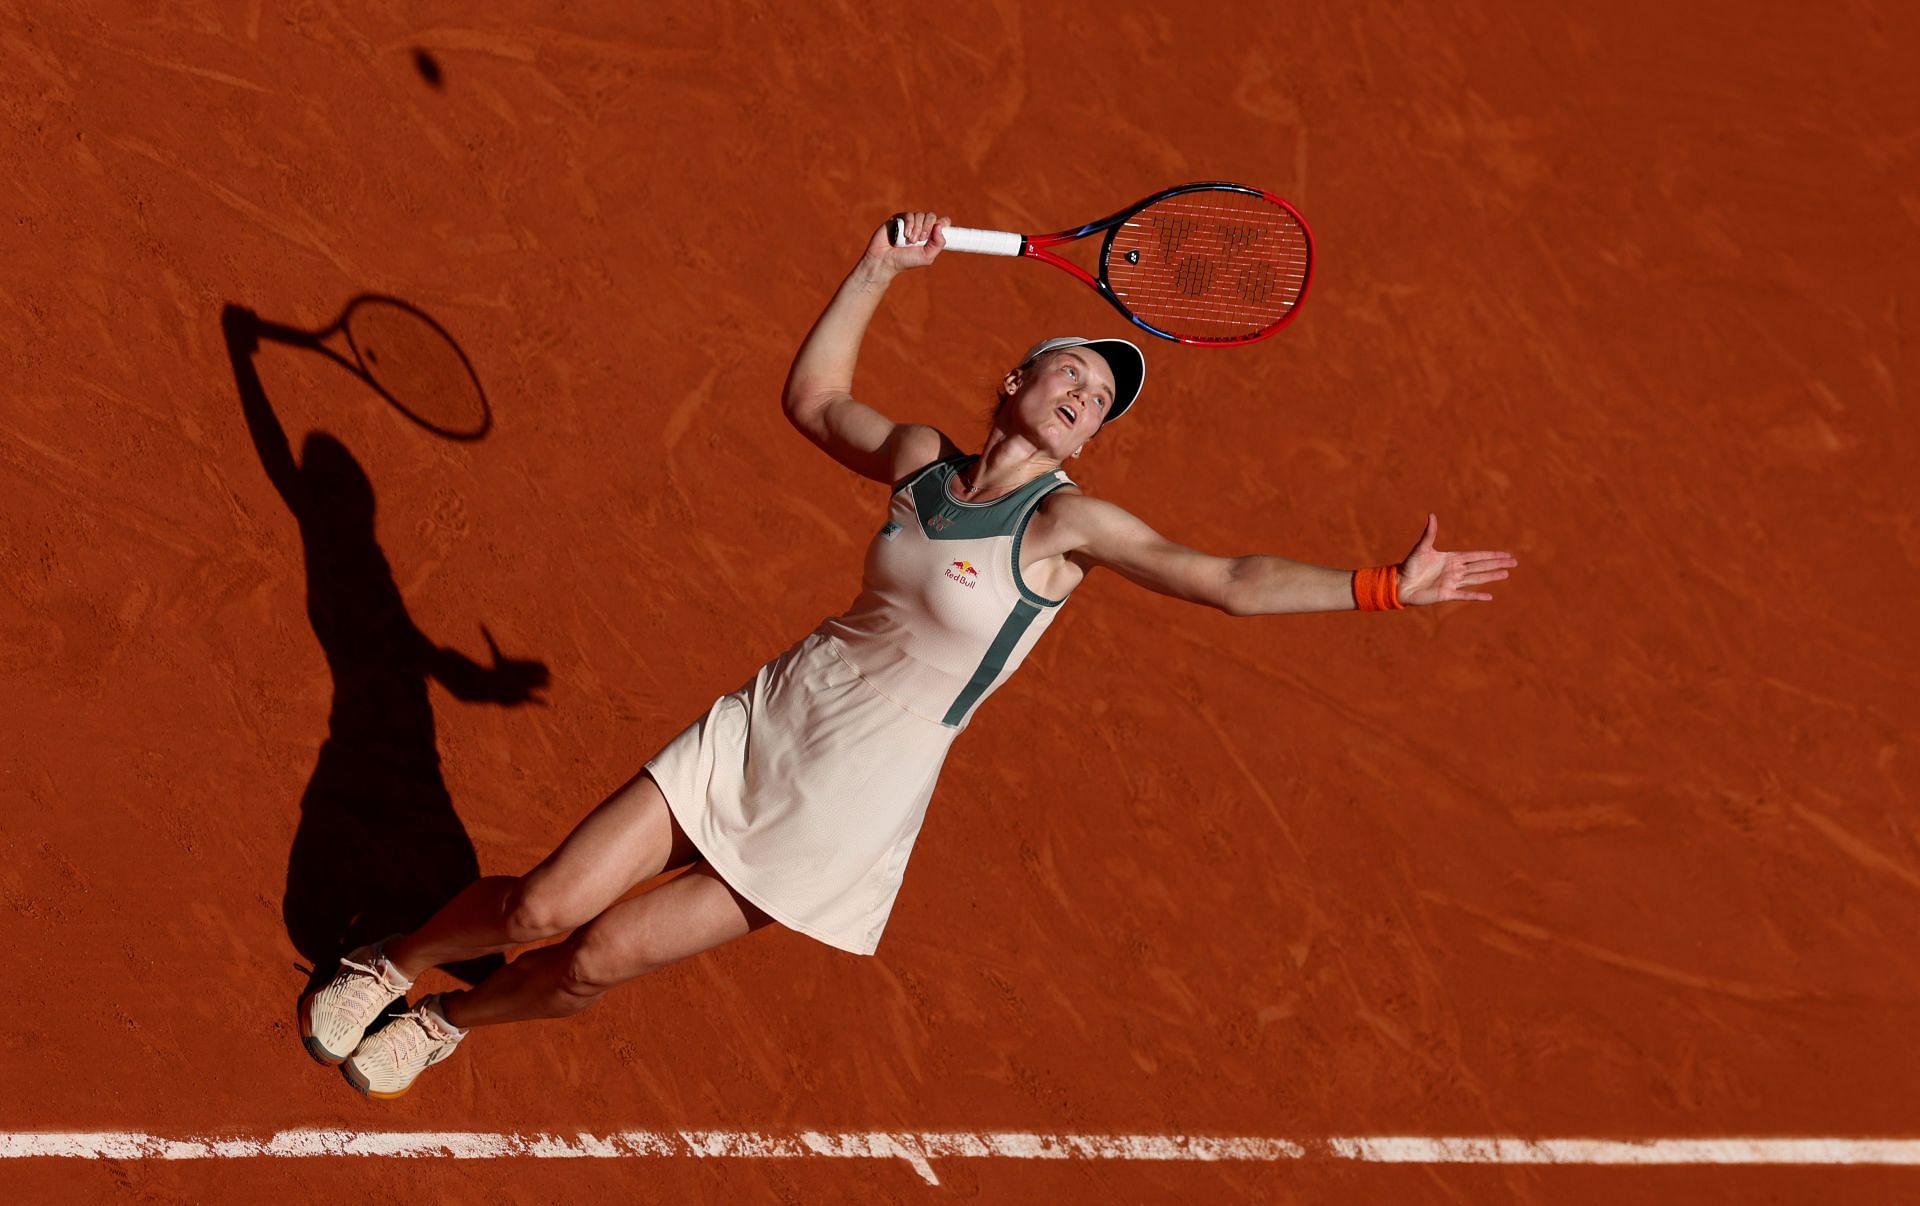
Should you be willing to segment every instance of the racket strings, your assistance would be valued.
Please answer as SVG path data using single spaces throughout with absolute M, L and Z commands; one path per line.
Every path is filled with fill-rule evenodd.
M 341 321 L 350 347 L 366 380 L 389 402 L 414 421 L 440 435 L 457 439 L 476 439 L 491 427 L 491 412 L 479 380 L 467 358 L 449 334 L 423 312 L 394 299 L 368 296 L 356 299 Z
M 1163 257 L 1171 258 L 1188 236 L 1200 228 L 1202 222 L 1196 217 L 1169 214 L 1161 217 L 1155 225 Z
M 1297 304 L 1305 285 L 1311 260 L 1308 236 L 1300 221 L 1286 208 L 1257 195 L 1222 190 L 1180 194 L 1152 204 L 1127 220 L 1116 234 L 1105 264 L 1106 279 L 1115 296 L 1144 322 L 1179 336 L 1225 340 L 1255 335 L 1285 318 Z

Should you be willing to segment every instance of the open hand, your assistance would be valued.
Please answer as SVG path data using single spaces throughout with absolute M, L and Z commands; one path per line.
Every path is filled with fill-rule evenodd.
M 1434 542 L 1437 535 L 1437 516 L 1430 514 L 1422 536 L 1400 567 L 1399 595 L 1402 603 L 1411 607 L 1451 601 L 1492 601 L 1492 595 L 1471 589 L 1507 578 L 1509 569 L 1517 566 L 1517 560 L 1509 553 L 1492 551 L 1442 552 L 1435 549 Z
M 512 705 L 528 702 L 541 702 L 534 692 L 547 685 L 549 678 L 547 667 L 542 662 L 505 657 L 489 631 L 483 625 L 482 632 L 490 652 L 493 664 L 489 669 L 486 684 L 486 698 L 499 704 Z

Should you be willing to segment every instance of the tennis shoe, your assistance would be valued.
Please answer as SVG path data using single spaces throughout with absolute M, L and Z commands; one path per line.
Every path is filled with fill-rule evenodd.
M 343 1067 L 344 1074 L 359 1092 L 374 1099 L 394 1099 L 406 1093 L 421 1071 L 449 1057 L 468 1032 L 452 1025 L 441 1012 L 439 993 L 423 998 L 418 1006 L 363 1041 Z
M 299 1010 L 304 1045 L 314 1059 L 328 1066 L 339 1065 L 353 1053 L 369 1027 L 393 1001 L 404 996 L 412 986 L 383 955 L 382 942 L 356 949 L 342 958 L 336 975 L 326 984 L 302 997 Z

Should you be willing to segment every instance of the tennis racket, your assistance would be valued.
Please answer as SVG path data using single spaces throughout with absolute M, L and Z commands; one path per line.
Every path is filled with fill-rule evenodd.
M 310 331 L 257 320 L 258 336 L 317 351 L 353 373 L 409 420 L 440 437 L 469 442 L 486 437 L 492 426 L 491 408 L 470 361 L 445 328 L 419 308 L 392 296 L 365 294 L 354 297 L 335 321 L 322 331 Z M 344 344 L 344 350 L 332 346 L 335 339 Z
M 1135 325 L 1157 337 L 1197 346 L 1239 346 L 1268 338 L 1291 322 L 1306 294 L 1312 271 L 1312 236 L 1304 218 L 1289 202 L 1263 190 L 1226 182 L 1197 182 L 1166 189 L 1096 222 L 1050 234 L 1033 235 L 950 226 L 945 229 L 946 249 L 981 254 L 1030 257 L 1061 268 L 1091 287 Z M 1096 276 L 1049 249 L 1103 232 Z M 904 245 L 902 225 L 895 218 L 888 235 L 895 246 Z

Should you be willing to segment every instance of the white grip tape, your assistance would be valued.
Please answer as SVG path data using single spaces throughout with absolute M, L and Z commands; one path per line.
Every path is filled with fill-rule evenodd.
M 1008 256 L 1020 256 L 1024 237 L 1017 233 L 950 226 L 945 229 L 946 249 L 969 253 Z M 890 223 L 890 239 L 894 246 L 905 246 L 902 224 L 896 219 Z M 924 245 L 924 240 L 912 245 Z

